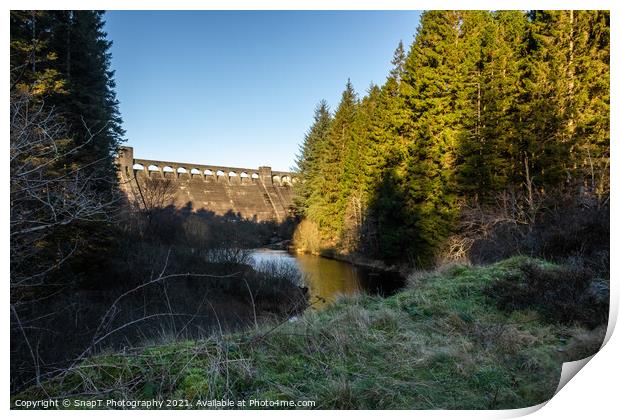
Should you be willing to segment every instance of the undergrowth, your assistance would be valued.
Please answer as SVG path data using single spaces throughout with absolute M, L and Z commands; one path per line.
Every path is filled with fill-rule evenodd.
M 603 326 L 593 331 L 574 323 L 559 323 L 544 316 L 534 307 L 501 308 L 487 291 L 493 284 L 522 276 L 524 264 L 534 265 L 541 270 L 555 270 L 557 266 L 538 260 L 513 258 L 485 267 L 453 266 L 447 269 L 412 277 L 406 290 L 387 298 L 362 295 L 342 298 L 322 311 L 307 311 L 297 319 L 199 341 L 185 341 L 100 355 L 86 360 L 59 376 L 12 398 L 42 399 L 50 396 L 84 400 L 107 398 L 136 400 L 178 398 L 194 402 L 207 399 L 258 400 L 312 400 L 322 409 L 490 409 L 526 407 L 543 402 L 553 395 L 559 380 L 562 362 L 572 355 L 582 357 L 597 350 L 604 334 Z

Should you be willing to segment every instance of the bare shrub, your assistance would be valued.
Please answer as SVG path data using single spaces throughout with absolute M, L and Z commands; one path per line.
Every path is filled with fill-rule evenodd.
M 610 220 L 608 203 L 594 196 L 586 194 L 576 195 L 568 193 L 563 196 L 545 196 L 538 194 L 534 196 L 537 203 L 534 207 L 536 215 L 528 213 L 528 200 L 515 194 L 504 192 L 495 197 L 496 204 L 482 205 L 475 203 L 463 206 L 458 233 L 449 240 L 442 256 L 445 261 L 462 260 L 464 254 L 472 263 L 479 264 L 495 262 L 514 255 L 523 254 L 576 265 L 582 265 L 594 271 L 597 276 L 609 278 L 609 264 Z
M 237 248 L 215 248 L 207 251 L 206 257 L 208 262 L 229 265 L 248 265 L 249 263 L 251 251 L 247 249 Z
M 79 236 L 69 228 L 81 223 L 106 221 L 110 219 L 110 209 L 117 197 L 110 198 L 98 193 L 93 187 L 98 175 L 92 168 L 78 167 L 65 164 L 74 154 L 92 139 L 94 134 L 81 145 L 73 148 L 65 126 L 52 108 L 48 109 L 43 105 L 35 104 L 27 94 L 15 92 L 11 93 L 10 119 L 10 236 L 11 286 L 40 284 L 46 275 L 60 266 L 81 246 Z M 49 239 L 63 236 L 61 242 Z
M 498 280 L 490 285 L 485 291 L 496 303 L 499 308 L 508 311 L 527 309 L 533 309 L 539 312 L 546 321 L 568 323 L 577 322 L 590 327 L 594 327 L 606 322 L 609 308 L 608 298 L 597 295 L 593 288 L 594 281 L 590 270 L 573 266 L 560 266 L 544 267 L 528 261 L 522 264 L 519 271 L 510 276 Z
M 515 190 L 503 191 L 497 194 L 488 202 L 483 204 L 476 200 L 461 205 L 461 215 L 456 234 L 449 238 L 440 255 L 441 259 L 445 261 L 465 261 L 470 258 L 473 262 L 494 262 L 518 253 L 523 244 L 524 239 L 538 219 L 539 213 L 543 208 L 543 195 L 530 187 L 527 194 Z
M 469 253 L 475 241 L 471 238 L 463 235 L 452 235 L 447 240 L 443 248 L 439 253 L 437 261 L 437 265 L 440 266 L 452 263 L 464 263 L 466 264 L 470 262 L 469 257 Z
M 295 263 L 280 259 L 270 260 L 262 261 L 255 266 L 255 270 L 266 278 L 277 279 L 285 279 L 298 286 L 305 286 L 307 283 L 304 276 Z
M 45 357 L 40 355 L 46 351 L 40 339 L 41 330 L 36 325 L 42 319 L 52 318 L 65 308 L 51 309 L 48 302 L 62 298 L 63 288 L 80 280 L 70 271 L 89 258 L 89 264 L 95 265 L 101 261 L 93 257 L 98 245 L 90 229 L 96 224 L 112 220 L 114 206 L 119 198 L 112 189 L 104 192 L 102 185 L 111 185 L 98 166 L 101 161 L 95 161 L 83 166 L 74 163 L 74 156 L 99 133 L 93 133 L 85 126 L 90 135 L 77 147 L 70 137 L 66 126 L 55 110 L 35 101 L 27 93 L 15 90 L 10 93 L 10 269 L 11 305 L 11 352 L 20 354 L 38 383 L 42 374 Z M 19 381 L 20 373 L 15 374 L 14 367 L 20 363 L 11 358 L 12 380 Z
M 273 313 L 283 315 L 289 315 L 299 313 L 308 306 L 308 288 L 306 287 L 307 281 L 296 265 L 288 263 L 284 261 L 264 261 L 257 266 L 253 271 L 247 273 L 246 278 L 248 289 L 252 291 L 252 299 L 259 303 L 260 309 Z
M 190 214 L 182 223 L 182 228 L 185 235 L 186 243 L 191 247 L 195 247 L 199 249 L 205 249 L 211 246 L 213 226 L 211 225 L 203 218 L 194 214 Z
M 147 213 L 152 211 L 157 208 L 163 208 L 174 203 L 174 199 L 178 190 L 177 183 L 169 179 L 153 178 L 146 178 L 145 180 L 138 183 L 138 196 L 139 206 L 137 207 L 144 209 Z

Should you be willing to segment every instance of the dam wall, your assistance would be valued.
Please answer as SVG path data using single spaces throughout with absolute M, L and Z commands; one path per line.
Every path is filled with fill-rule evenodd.
M 256 169 L 215 165 L 199 164 L 135 158 L 133 147 L 125 147 L 120 150 L 117 160 L 121 187 L 131 202 L 146 206 L 153 204 L 154 198 L 160 200 L 159 205 L 173 205 L 179 208 L 190 206 L 193 211 L 205 210 L 213 212 L 218 215 L 224 215 L 231 212 L 244 218 L 259 221 L 282 221 L 292 215 L 293 189 L 298 180 L 297 175 L 291 172 L 274 171 L 268 166 L 262 166 Z

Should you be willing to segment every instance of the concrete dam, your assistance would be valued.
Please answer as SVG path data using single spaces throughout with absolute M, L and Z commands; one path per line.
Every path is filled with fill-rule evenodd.
M 190 206 L 194 211 L 207 210 L 219 215 L 230 213 L 258 221 L 283 221 L 292 214 L 293 185 L 299 181 L 296 174 L 291 172 L 273 171 L 267 166 L 262 166 L 257 169 L 231 167 L 216 165 L 195 164 L 135 158 L 133 147 L 125 147 L 120 150 L 117 161 L 120 177 L 121 188 L 132 203 L 142 203 L 146 208 L 148 202 L 158 206 L 174 205 L 179 208 Z

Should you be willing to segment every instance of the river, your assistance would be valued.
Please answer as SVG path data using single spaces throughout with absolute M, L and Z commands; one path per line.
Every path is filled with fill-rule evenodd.
M 350 264 L 345 262 L 307 254 L 299 254 L 293 255 L 283 250 L 257 249 L 251 253 L 253 267 L 260 270 L 261 265 L 270 262 L 275 262 L 293 265 L 300 271 L 309 290 L 310 296 L 310 305 L 317 310 L 334 301 L 339 295 L 350 295 L 362 292 L 382 296 L 391 295 L 404 286 L 405 280 L 398 273 L 375 270 Z
M 45 373 L 67 366 L 72 358 L 82 353 L 93 340 L 99 330 L 102 318 L 113 304 L 117 309 L 105 331 L 118 331 L 110 335 L 93 350 L 126 348 L 186 339 L 198 339 L 223 331 L 233 331 L 254 326 L 255 321 L 253 307 L 246 302 L 245 287 L 240 295 L 234 287 L 232 295 L 224 290 L 219 294 L 219 286 L 224 287 L 227 281 L 219 280 L 222 284 L 217 287 L 202 287 L 207 280 L 200 278 L 173 278 L 139 289 L 116 301 L 122 290 L 105 288 L 97 289 L 81 289 L 59 295 L 51 294 L 52 298 L 21 308 L 21 318 L 34 320 L 28 323 L 29 341 L 25 341 L 21 329 L 11 329 L 11 352 L 12 390 L 32 381 L 36 372 L 29 349 L 30 342 L 37 344 L 37 353 L 44 362 L 38 368 Z M 292 255 L 284 251 L 260 249 L 252 251 L 250 264 L 259 271 L 264 264 L 289 264 L 301 273 L 302 282 L 309 290 L 309 302 L 312 308 L 320 309 L 341 295 L 350 295 L 361 292 L 382 295 L 392 294 L 404 285 L 404 279 L 395 273 L 367 269 L 339 261 L 310 255 Z M 281 308 L 279 302 L 273 302 L 276 307 Z

